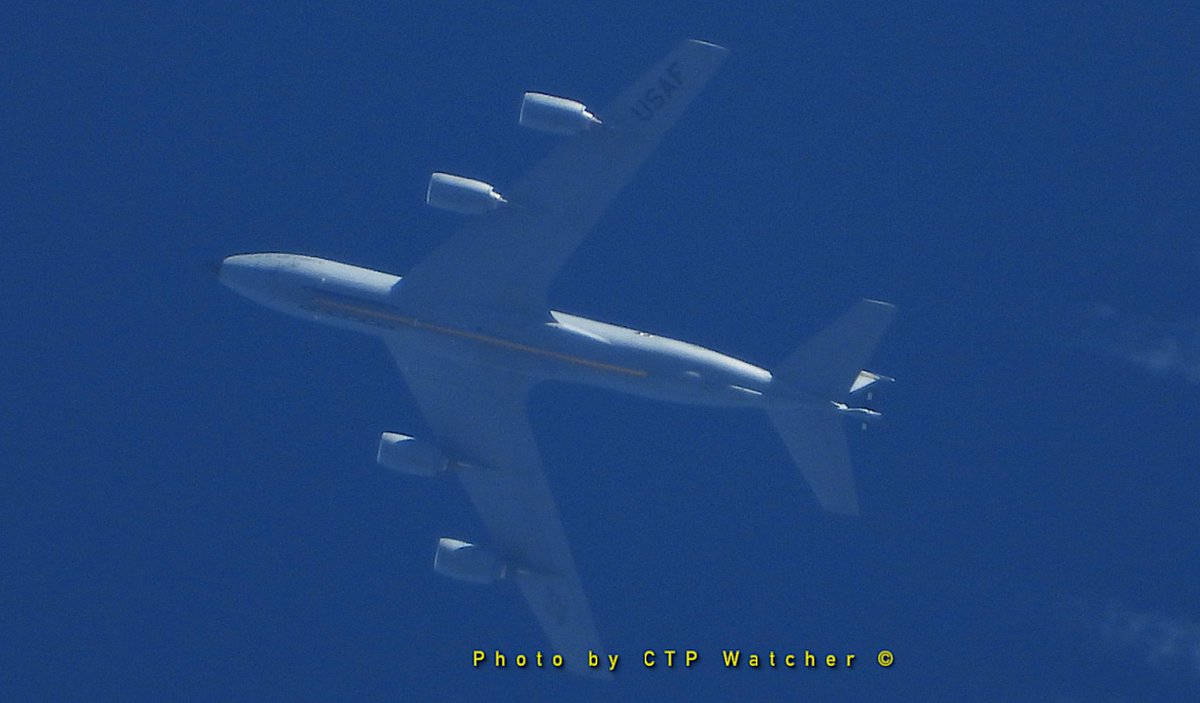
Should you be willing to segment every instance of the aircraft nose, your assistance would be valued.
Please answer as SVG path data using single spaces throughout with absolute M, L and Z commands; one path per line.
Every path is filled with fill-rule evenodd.
M 217 270 L 218 280 L 228 288 L 253 299 L 261 299 L 273 296 L 275 279 L 278 262 L 271 258 L 256 254 L 241 254 L 227 257 L 221 261 Z

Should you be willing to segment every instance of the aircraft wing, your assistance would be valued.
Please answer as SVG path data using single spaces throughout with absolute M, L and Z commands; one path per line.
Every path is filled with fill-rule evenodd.
M 419 316 L 454 320 L 461 325 L 485 328 L 499 324 L 527 322 L 546 317 L 550 306 L 546 298 L 552 280 L 622 187 L 626 184 L 723 61 L 727 50 L 704 41 L 686 40 L 644 74 L 614 101 L 595 114 L 604 124 L 569 137 L 516 183 L 496 187 L 510 204 L 487 214 L 472 216 L 466 224 L 405 276 L 396 301 L 397 305 Z
M 556 653 L 563 654 L 567 668 L 578 673 L 608 678 L 604 669 L 587 669 L 586 658 L 589 649 L 600 655 L 603 651 L 553 497 L 547 484 L 532 431 L 528 423 L 526 405 L 529 379 L 514 373 L 488 367 L 465 365 L 423 353 L 384 337 L 442 452 L 472 466 L 455 471 L 491 535 L 492 543 L 510 565 L 509 577 L 521 590 Z

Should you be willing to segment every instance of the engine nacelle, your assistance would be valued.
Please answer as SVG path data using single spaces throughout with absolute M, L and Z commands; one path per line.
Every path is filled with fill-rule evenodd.
M 386 468 L 401 473 L 424 476 L 435 475 L 449 468 L 450 462 L 446 456 L 430 443 L 406 435 L 390 432 L 381 433 L 377 456 L 378 463 Z
M 600 120 L 580 102 L 537 92 L 525 92 L 523 99 L 519 119 L 519 125 L 532 129 L 562 135 L 571 135 L 601 124 Z
M 433 207 L 463 214 L 482 214 L 494 210 L 507 202 L 490 184 L 476 180 L 439 172 L 435 172 L 431 176 L 427 190 L 426 203 Z
M 440 538 L 438 543 L 434 561 L 434 570 L 438 573 L 458 580 L 475 583 L 491 583 L 505 575 L 506 568 L 497 551 L 452 538 Z

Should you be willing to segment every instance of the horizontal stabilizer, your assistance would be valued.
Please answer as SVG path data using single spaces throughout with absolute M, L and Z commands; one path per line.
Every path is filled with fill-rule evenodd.
M 859 508 L 842 417 L 838 413 L 803 407 L 768 408 L 767 413 L 797 467 L 812 488 L 821 506 L 827 511 L 847 515 L 858 515 Z
M 872 300 L 862 300 L 772 370 L 773 375 L 784 383 L 827 400 L 844 396 L 851 390 L 874 349 L 894 318 L 895 307 L 888 303 Z

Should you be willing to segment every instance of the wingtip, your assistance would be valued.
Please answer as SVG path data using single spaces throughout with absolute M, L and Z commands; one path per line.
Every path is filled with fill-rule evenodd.
M 725 47 L 709 41 L 694 38 L 686 39 L 686 42 L 715 50 L 724 53 L 728 53 L 729 50 Z

